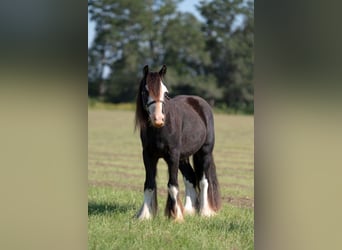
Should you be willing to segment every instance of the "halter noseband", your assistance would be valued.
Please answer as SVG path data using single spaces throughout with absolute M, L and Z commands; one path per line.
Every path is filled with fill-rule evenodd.
M 154 100 L 146 104 L 145 108 L 148 109 L 149 107 L 150 106 L 155 103 L 160 102 L 164 105 L 165 105 L 165 102 L 161 100 L 157 100 L 157 101 Z
M 162 103 L 162 110 L 163 114 L 164 112 L 165 101 L 161 100 L 154 100 L 149 102 L 144 105 L 145 109 L 148 113 L 150 113 L 149 111 L 149 107 L 154 104 L 159 102 Z M 145 103 L 146 96 L 146 92 L 144 91 L 142 91 L 143 101 Z M 168 101 L 170 99 L 168 95 L 167 96 L 167 91 L 166 93 L 165 91 L 164 96 Z

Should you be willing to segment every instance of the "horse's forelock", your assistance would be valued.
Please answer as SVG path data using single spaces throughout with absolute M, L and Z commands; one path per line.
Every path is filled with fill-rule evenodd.
M 152 98 L 156 99 L 160 99 L 160 92 L 161 82 L 161 78 L 158 72 L 152 72 L 148 74 L 146 78 L 146 83 L 148 88 L 149 94 L 150 94 Z

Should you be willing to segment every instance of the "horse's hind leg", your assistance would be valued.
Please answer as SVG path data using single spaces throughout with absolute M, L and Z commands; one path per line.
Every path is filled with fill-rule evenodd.
M 143 204 L 137 215 L 138 220 L 139 219 L 149 219 L 156 215 L 157 209 L 157 190 L 155 178 L 156 176 L 156 167 L 158 159 L 154 157 L 149 154 L 144 149 L 143 154 L 143 156 L 145 168 L 146 178 L 145 176 L 144 193 L 144 199 Z
M 183 176 L 184 183 L 185 187 L 185 198 L 184 213 L 187 214 L 191 215 L 195 213 L 196 212 L 197 202 L 196 180 L 195 172 L 194 171 L 190 164 L 189 159 L 184 159 L 186 160 L 181 160 L 179 163 L 179 168 Z
M 202 216 L 209 216 L 213 215 L 220 209 L 221 205 L 221 200 L 220 195 L 219 186 L 216 174 L 216 169 L 213 158 L 212 153 L 212 147 L 208 145 L 202 147 L 202 149 L 194 155 L 193 160 L 194 158 L 194 163 L 197 182 L 199 183 L 200 193 L 199 197 L 199 201 L 200 205 L 199 212 Z

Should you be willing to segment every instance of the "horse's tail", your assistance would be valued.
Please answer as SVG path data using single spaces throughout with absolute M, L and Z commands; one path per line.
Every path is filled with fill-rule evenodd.
M 217 177 L 216 171 L 216 167 L 212 156 L 211 159 L 210 165 L 206 172 L 206 176 L 208 180 L 208 201 L 210 206 L 214 211 L 218 211 L 221 207 L 221 200 L 220 189 Z

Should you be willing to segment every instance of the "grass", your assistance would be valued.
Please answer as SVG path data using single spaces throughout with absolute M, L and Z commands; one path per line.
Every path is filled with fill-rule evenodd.
M 243 116 L 215 114 L 215 123 L 216 141 L 214 154 L 223 202 L 223 209 L 213 218 L 202 218 L 198 216 L 186 217 L 184 223 L 175 223 L 165 218 L 163 213 L 166 202 L 167 166 L 161 159 L 158 165 L 158 197 L 159 213 L 154 220 L 141 222 L 133 218 L 143 200 L 143 185 L 145 176 L 141 153 L 141 145 L 138 132 L 133 133 L 133 126 L 134 112 L 127 110 L 114 110 L 89 109 L 88 146 L 88 178 L 89 182 L 88 205 L 88 237 L 89 249 L 254 249 L 254 243 L 254 143 L 253 116 Z M 184 198 L 184 187 L 179 173 L 180 195 Z
M 128 110 L 133 111 L 135 108 L 135 103 L 118 103 L 116 104 L 112 103 L 108 103 L 101 101 L 98 100 L 94 98 L 88 98 L 88 108 L 92 109 L 117 110 Z

